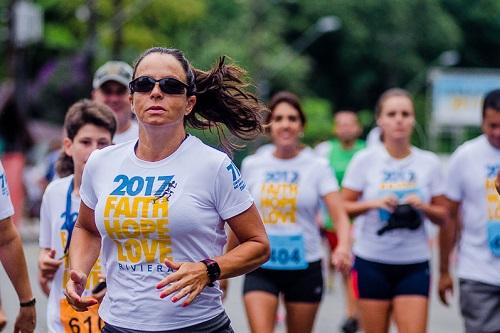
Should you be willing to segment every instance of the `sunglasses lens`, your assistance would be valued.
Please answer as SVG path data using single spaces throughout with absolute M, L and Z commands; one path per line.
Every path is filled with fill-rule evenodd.
M 154 88 L 155 82 L 154 80 L 148 77 L 140 77 L 132 81 L 131 85 L 134 91 L 139 92 L 148 92 L 150 91 Z
M 161 80 L 160 79 L 159 85 L 160 83 L 160 88 L 164 93 L 171 94 L 184 94 L 185 90 L 185 85 L 181 82 L 175 79 L 171 78 L 166 78 Z

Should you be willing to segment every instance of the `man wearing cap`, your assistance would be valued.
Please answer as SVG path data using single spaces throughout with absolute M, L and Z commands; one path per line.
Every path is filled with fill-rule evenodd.
M 127 63 L 120 61 L 108 61 L 97 70 L 94 76 L 93 83 L 92 99 L 97 102 L 105 104 L 113 110 L 117 118 L 118 127 L 114 139 L 114 143 L 121 143 L 138 138 L 138 125 L 132 118 L 132 113 L 128 97 L 128 83 L 131 81 L 133 69 Z

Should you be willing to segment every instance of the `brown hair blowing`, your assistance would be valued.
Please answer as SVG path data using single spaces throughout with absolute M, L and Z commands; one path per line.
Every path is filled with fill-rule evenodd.
M 134 65 L 133 78 L 135 80 L 137 67 L 146 56 L 153 53 L 167 54 L 177 58 L 184 70 L 188 86 L 187 91 L 188 96 L 196 95 L 197 101 L 192 112 L 184 118 L 184 123 L 195 129 L 209 129 L 216 128 L 219 140 L 223 145 L 227 144 L 232 148 L 238 147 L 228 142 L 224 133 L 225 127 L 235 136 L 244 140 L 254 139 L 263 129 L 263 116 L 267 111 L 266 106 L 258 100 L 256 96 L 248 91 L 249 85 L 246 71 L 235 65 L 226 64 L 226 57 L 221 57 L 215 65 L 208 71 L 203 71 L 192 66 L 181 50 L 172 48 L 154 47 L 147 50 L 139 56 Z

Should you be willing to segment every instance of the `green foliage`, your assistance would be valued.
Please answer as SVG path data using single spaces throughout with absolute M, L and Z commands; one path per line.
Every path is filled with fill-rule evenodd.
M 303 142 L 313 146 L 320 142 L 325 140 L 331 137 L 332 127 L 332 120 L 331 105 L 328 100 L 317 98 L 304 98 L 302 102 L 303 109 L 306 116 L 307 121 L 305 129 Z
M 32 0 L 44 9 L 45 26 L 43 42 L 27 50 L 29 75 L 35 83 L 36 108 L 44 117 L 60 121 L 70 102 L 77 97 L 89 96 L 90 73 L 113 56 L 113 46 L 121 40 L 116 57 L 131 63 L 144 49 L 157 45 L 181 48 L 186 53 L 193 65 L 202 69 L 209 69 L 220 56 L 227 55 L 234 62 L 247 70 L 257 92 L 265 99 L 278 90 L 289 90 L 301 96 L 310 119 L 305 138 L 309 144 L 330 136 L 331 107 L 361 109 L 360 118 L 365 127 L 373 123 L 372 109 L 380 93 L 389 87 L 398 86 L 412 89 L 417 95 L 415 99 L 417 118 L 424 134 L 429 116 L 424 94 L 425 72 L 434 65 L 442 51 L 454 49 L 459 51 L 462 59 L 459 66 L 500 67 L 500 60 L 495 51 L 500 48 L 500 2 L 496 0 L 313 0 L 185 0 L 181 1 L 149 0 L 96 0 L 96 41 L 94 57 L 90 66 L 86 65 L 86 78 L 74 77 L 74 67 L 69 59 L 88 50 L 90 22 L 76 16 L 89 1 L 83 0 Z M 337 31 L 309 35 L 319 18 L 333 14 L 343 22 Z M 36 74 L 39 69 L 52 62 L 56 63 L 57 68 L 48 78 Z M 0 60 L 7 65 L 8 46 L 0 45 Z M 305 47 L 297 50 L 297 41 L 312 36 Z M 0 31 L 6 31 L 6 19 L 0 21 Z M 1 2 L 0 11 L 5 12 L 8 4 Z M 4 64 L 0 72 L 2 78 L 8 70 Z M 424 145 L 423 140 L 416 138 L 415 143 Z M 62 90 L 66 98 L 60 98 Z
M 74 49 L 79 45 L 73 34 L 71 30 L 67 27 L 52 23 L 47 23 L 44 28 L 44 33 L 45 45 L 49 48 L 61 50 L 72 50 Z

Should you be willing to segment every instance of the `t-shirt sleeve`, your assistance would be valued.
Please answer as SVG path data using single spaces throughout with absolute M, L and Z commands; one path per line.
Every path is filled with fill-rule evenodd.
M 354 154 L 354 156 L 348 166 L 342 183 L 342 187 L 361 192 L 365 188 L 365 184 L 366 180 L 365 181 L 366 171 L 367 165 L 365 165 L 363 157 L 360 153 Z
M 461 171 L 465 162 L 461 157 L 459 152 L 455 152 L 451 157 L 449 161 L 447 173 L 446 177 L 445 190 L 445 195 L 450 199 L 457 202 L 461 201 L 463 197 L 462 184 L 462 178 Z
M 52 233 L 51 230 L 50 197 L 50 192 L 48 188 L 43 196 L 40 211 L 40 221 L 39 240 L 39 244 L 40 248 L 52 248 L 52 241 L 51 237 Z
M 86 163 L 83 171 L 82 182 L 80 188 L 80 196 L 83 203 L 88 207 L 94 210 L 97 203 L 97 196 L 94 185 L 93 176 L 95 172 L 97 164 L 97 160 L 96 153 L 99 151 L 93 151 Z
M 330 142 L 329 144 L 328 140 L 317 145 L 314 149 L 315 154 L 320 157 L 328 159 L 328 156 L 330 152 Z
M 430 193 L 431 197 L 433 197 L 446 194 L 445 193 L 445 178 L 442 166 L 439 160 L 437 158 L 434 162 L 434 167 L 431 174 L 430 187 Z
M 339 186 L 338 182 L 334 176 L 333 177 L 334 172 L 325 160 L 321 160 L 318 166 L 318 170 L 316 170 L 318 186 L 319 192 L 322 197 L 329 193 L 339 191 Z
M 12 203 L 10 197 L 9 188 L 8 188 L 6 176 L 2 165 L 0 163 L 0 221 L 14 215 L 14 211 Z
M 218 212 L 222 219 L 226 220 L 243 212 L 249 208 L 252 204 L 253 200 L 242 177 L 240 172 L 234 163 L 226 156 L 217 173 L 215 178 L 214 195 L 215 205 Z

